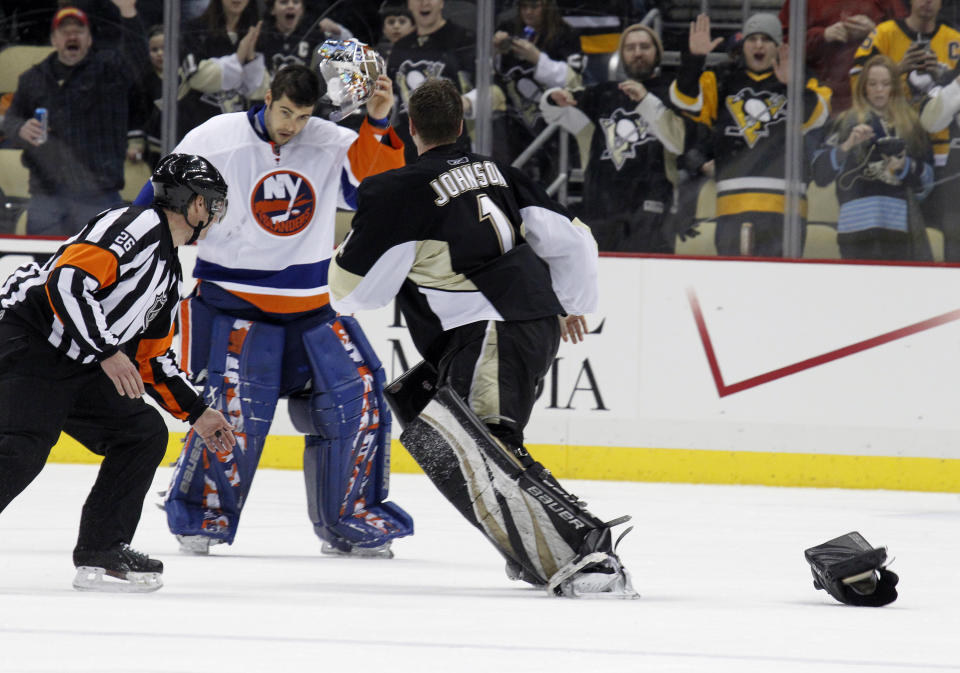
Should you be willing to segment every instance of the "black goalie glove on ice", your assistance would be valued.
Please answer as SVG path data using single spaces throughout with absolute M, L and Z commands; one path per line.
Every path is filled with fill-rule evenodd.
M 805 557 L 811 567 L 815 588 L 825 590 L 838 601 L 847 605 L 878 607 L 892 603 L 898 596 L 896 586 L 899 580 L 898 575 L 884 567 L 887 561 L 886 547 L 874 548 L 857 532 L 852 532 L 806 550 Z

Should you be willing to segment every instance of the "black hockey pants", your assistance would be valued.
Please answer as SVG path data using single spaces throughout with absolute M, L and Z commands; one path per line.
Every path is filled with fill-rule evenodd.
M 122 398 L 98 364 L 82 365 L 60 354 L 40 337 L 26 328 L 7 311 L 0 323 L 0 512 L 22 492 L 41 471 L 62 430 L 96 454 L 104 456 L 96 481 L 83 507 L 77 549 L 102 550 L 121 542 L 131 542 L 139 521 L 144 499 L 167 446 L 167 429 L 159 412 L 140 399 Z
M 556 315 L 544 318 L 524 321 L 491 321 L 472 323 L 451 330 L 443 355 L 437 367 L 440 381 L 450 383 L 455 391 L 488 426 L 492 433 L 513 449 L 523 446 L 523 431 L 529 420 L 542 380 L 551 367 L 559 346 L 560 326 Z

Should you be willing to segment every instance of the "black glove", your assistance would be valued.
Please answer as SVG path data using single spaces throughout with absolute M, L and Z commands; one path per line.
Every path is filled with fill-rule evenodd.
M 704 153 L 694 147 L 681 154 L 678 160 L 678 168 L 686 171 L 691 175 L 697 175 L 701 167 L 710 159 Z
M 884 567 L 887 557 L 885 548 L 874 548 L 856 531 L 805 550 L 805 557 L 811 567 L 815 588 L 824 590 L 841 603 L 857 606 L 879 607 L 894 602 L 898 595 L 895 587 L 899 580 L 898 575 Z

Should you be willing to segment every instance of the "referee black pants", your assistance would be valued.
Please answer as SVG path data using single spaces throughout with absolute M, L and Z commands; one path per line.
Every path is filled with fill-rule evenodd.
M 529 420 L 540 387 L 556 356 L 560 339 L 560 326 L 556 315 L 528 321 L 489 321 L 473 323 L 451 330 L 438 367 L 439 380 L 448 382 L 495 435 L 514 450 L 523 446 L 523 431 Z
M 141 400 L 122 397 L 98 364 L 82 365 L 60 354 L 40 337 L 14 319 L 9 310 L 0 323 L 0 512 L 25 489 L 41 471 L 62 430 L 93 452 L 104 457 L 96 480 L 82 510 L 77 549 L 104 550 L 122 542 L 130 543 L 139 521 L 144 499 L 167 446 L 167 429 L 158 411 Z

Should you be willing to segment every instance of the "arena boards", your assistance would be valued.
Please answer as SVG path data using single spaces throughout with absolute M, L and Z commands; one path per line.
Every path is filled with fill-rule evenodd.
M 954 384 L 960 372 L 960 302 L 955 269 L 941 265 L 916 266 L 745 260 L 604 257 L 601 261 L 601 311 L 588 319 L 593 332 L 581 346 L 562 345 L 528 429 L 529 449 L 562 478 L 893 489 L 960 492 L 960 389 Z M 392 307 L 359 317 L 390 378 L 418 360 L 403 324 Z M 264 466 L 297 469 L 302 461 L 302 446 L 281 406 L 262 460 Z M 34 254 L 56 249 L 57 241 L 0 238 L 0 277 Z M 84 463 L 97 458 L 65 437 L 54 450 L 51 460 Z M 414 462 L 394 440 L 392 460 L 396 472 L 417 471 Z M 170 461 L 177 455 L 185 426 L 171 419 Z M 192 249 L 180 253 L 187 274 L 192 267 Z

